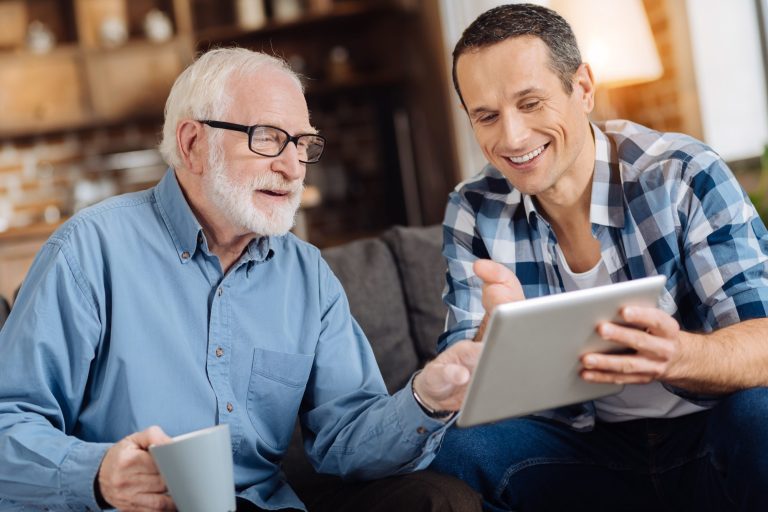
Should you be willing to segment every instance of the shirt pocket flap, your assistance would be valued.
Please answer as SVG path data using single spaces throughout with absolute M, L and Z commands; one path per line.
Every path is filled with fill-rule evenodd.
M 256 347 L 254 351 L 252 367 L 252 373 L 262 376 L 291 387 L 304 387 L 306 383 L 314 361 L 314 355 L 286 353 L 268 350 Z

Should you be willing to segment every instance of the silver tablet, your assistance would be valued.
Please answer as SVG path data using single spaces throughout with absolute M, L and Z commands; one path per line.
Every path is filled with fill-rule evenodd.
M 590 400 L 617 393 L 622 389 L 621 385 L 585 382 L 579 375 L 581 368 L 580 357 L 587 352 L 608 352 L 622 349 L 618 345 L 602 339 L 596 332 L 596 327 L 600 321 L 619 321 L 618 312 L 621 307 L 629 305 L 656 306 L 666 280 L 665 276 L 654 276 L 594 288 L 558 294 L 501 305 L 493 311 L 483 338 L 484 347 L 471 381 L 457 421 L 458 426 L 465 427 L 525 415 L 561 406 Z

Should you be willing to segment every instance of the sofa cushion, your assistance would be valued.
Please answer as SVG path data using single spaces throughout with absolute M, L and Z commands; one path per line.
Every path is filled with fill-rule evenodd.
M 386 232 L 382 238 L 391 248 L 398 262 L 413 338 L 422 363 L 435 357 L 438 337 L 444 330 L 447 308 L 442 300 L 442 293 L 445 283 L 445 272 L 447 268 L 442 252 L 442 227 L 437 225 L 426 227 L 395 227 Z
M 368 338 L 389 391 L 394 392 L 403 386 L 418 366 L 418 358 L 410 332 L 403 290 L 400 283 L 400 277 L 392 253 L 386 244 L 379 239 L 364 239 L 321 251 L 323 256 L 340 281 L 346 292 L 352 313 Z

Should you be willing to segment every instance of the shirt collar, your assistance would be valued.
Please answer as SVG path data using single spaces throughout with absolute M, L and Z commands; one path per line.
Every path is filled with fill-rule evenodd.
M 185 263 L 190 260 L 195 253 L 202 238 L 202 228 L 196 218 L 185 198 L 178 182 L 173 168 L 169 168 L 162 179 L 155 187 L 154 194 L 163 220 L 171 236 L 177 253 L 181 261 Z
M 594 224 L 620 228 L 624 227 L 624 202 L 622 188 L 622 180 L 615 142 L 611 139 L 594 123 L 590 123 L 595 143 L 595 160 L 591 195 L 590 222 Z M 525 209 L 526 217 L 529 221 L 538 215 L 535 203 L 532 196 L 523 193 L 523 204 Z
M 191 260 L 199 248 L 207 252 L 207 242 L 201 226 L 191 209 L 180 187 L 173 168 L 169 168 L 154 190 L 154 194 L 163 220 L 171 236 L 178 256 L 181 262 L 185 263 Z M 269 237 L 258 237 L 250 242 L 241 258 L 241 262 L 262 262 L 270 259 L 274 253 Z
M 619 228 L 624 227 L 624 198 L 621 173 L 616 142 L 610 138 L 595 124 L 591 123 L 595 144 L 595 164 L 593 178 L 591 198 L 590 221 L 595 224 Z

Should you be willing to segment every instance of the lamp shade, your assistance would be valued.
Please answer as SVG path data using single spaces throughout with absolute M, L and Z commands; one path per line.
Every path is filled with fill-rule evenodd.
M 597 83 L 604 86 L 620 86 L 659 79 L 663 70 L 644 8 L 640 0 L 551 0 L 550 6 L 567 20 L 573 29 L 581 51 L 583 60 L 591 65 Z

